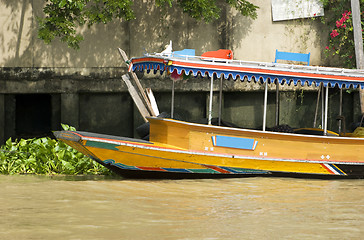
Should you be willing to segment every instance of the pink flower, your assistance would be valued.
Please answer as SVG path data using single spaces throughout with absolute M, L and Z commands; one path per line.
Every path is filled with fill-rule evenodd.
M 353 56 L 349 56 L 349 57 L 351 60 Z
M 329 50 L 329 47 L 327 46 L 324 48 L 327 50 Z
M 346 24 L 345 24 L 341 26 L 343 27 L 341 28 L 346 28 Z
M 341 24 L 342 23 L 349 19 L 350 17 L 348 16 L 352 13 L 349 11 L 350 12 L 346 11 L 342 14 L 342 18 L 340 20 Z
M 336 31 L 338 30 L 333 30 L 330 34 L 331 38 L 333 38 L 339 35 L 340 34 Z

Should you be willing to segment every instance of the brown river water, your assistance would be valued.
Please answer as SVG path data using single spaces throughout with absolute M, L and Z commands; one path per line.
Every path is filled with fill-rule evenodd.
M 284 178 L 253 178 L 210 180 L 128 180 L 120 178 L 88 177 L 7 176 L 0 175 L 0 239 L 48 239 L 53 240 L 62 239 L 364 239 L 364 180 L 315 180 Z

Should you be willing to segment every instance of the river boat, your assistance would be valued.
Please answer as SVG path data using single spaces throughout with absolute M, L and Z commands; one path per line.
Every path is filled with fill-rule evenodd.
M 211 124 L 212 96 L 210 100 L 208 124 L 201 124 L 160 117 L 146 117 L 150 127 L 149 140 L 114 136 L 78 131 L 58 131 L 54 133 L 56 137 L 96 161 L 124 177 L 133 178 L 211 178 L 265 176 L 285 176 L 315 178 L 364 178 L 364 139 L 355 134 L 342 136 L 331 132 L 327 129 L 328 95 L 328 88 L 336 86 L 340 88 L 364 88 L 364 72 L 358 70 L 274 63 L 251 62 L 232 60 L 230 55 L 226 58 L 216 58 L 212 57 L 177 54 L 170 53 L 163 54 L 147 54 L 141 57 L 132 58 L 129 62 L 129 72 L 142 71 L 166 72 L 180 77 L 187 76 L 204 76 L 211 79 L 211 96 L 213 79 L 244 79 L 248 81 L 259 81 L 265 85 L 265 93 L 263 126 L 261 130 L 244 129 L 240 128 L 215 125 Z M 267 131 L 265 121 L 267 102 L 267 84 L 274 81 L 278 84 L 302 84 L 321 86 L 326 89 L 325 114 L 323 130 L 308 129 L 310 134 L 304 132 L 291 133 Z M 316 131 L 319 135 L 311 134 Z

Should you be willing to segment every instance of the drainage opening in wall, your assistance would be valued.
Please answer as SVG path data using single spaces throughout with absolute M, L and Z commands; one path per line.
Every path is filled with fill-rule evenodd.
M 51 94 L 19 94 L 15 96 L 16 100 L 16 124 L 15 128 L 17 137 L 20 138 L 29 138 L 38 137 L 51 136 L 51 118 L 52 114 L 51 103 Z

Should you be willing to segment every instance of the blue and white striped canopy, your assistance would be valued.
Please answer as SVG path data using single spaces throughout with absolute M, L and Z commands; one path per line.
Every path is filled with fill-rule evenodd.
M 162 72 L 167 71 L 170 73 L 174 72 L 179 75 L 183 74 L 196 76 L 201 75 L 210 77 L 215 76 L 219 78 L 221 77 L 226 79 L 231 78 L 235 80 L 239 78 L 242 80 L 246 79 L 249 81 L 267 81 L 272 82 L 276 80 L 281 84 L 298 84 L 311 86 L 313 83 L 317 86 L 322 83 L 324 86 L 344 88 L 364 88 L 364 71 L 360 70 L 311 66 L 295 65 L 276 63 L 251 62 L 221 59 L 204 58 L 193 56 L 177 57 L 157 55 L 144 55 L 146 56 L 131 59 L 130 70 L 149 71 Z

